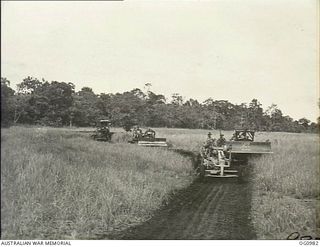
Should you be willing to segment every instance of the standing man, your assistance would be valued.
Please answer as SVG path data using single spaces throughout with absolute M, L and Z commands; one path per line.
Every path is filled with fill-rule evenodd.
M 202 148 L 202 151 L 201 152 L 204 157 L 211 157 L 213 153 L 213 147 L 217 146 L 216 139 L 212 138 L 212 133 L 210 132 L 209 131 L 207 139 L 204 144 Z
M 225 145 L 226 141 L 226 139 L 225 139 L 223 134 L 220 134 L 220 137 L 217 141 L 217 146 L 219 147 L 223 147 Z
M 138 136 L 137 135 L 137 126 L 133 126 L 132 131 L 132 135 L 135 140 Z
M 136 132 L 136 137 L 139 139 L 142 135 L 142 131 L 139 126 L 140 125 L 138 125 L 135 130 Z
M 206 145 L 208 146 L 212 146 L 212 145 L 216 146 L 216 139 L 212 138 L 212 133 L 210 132 L 209 131 L 208 136 L 206 141 Z

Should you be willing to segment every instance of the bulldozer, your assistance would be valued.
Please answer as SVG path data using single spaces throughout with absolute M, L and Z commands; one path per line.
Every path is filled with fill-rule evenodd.
M 210 147 L 209 152 L 202 151 L 201 153 L 200 176 L 203 177 L 217 177 L 221 178 L 226 177 L 238 177 L 238 171 L 230 168 L 236 168 L 236 164 L 247 164 L 249 156 L 255 155 L 272 154 L 271 144 L 268 140 L 264 142 L 255 142 L 254 139 L 255 131 L 251 130 L 243 129 L 245 130 L 235 130 L 235 131 L 232 137 L 229 141 L 225 141 L 221 146 L 214 145 Z
M 114 133 L 110 131 L 110 128 L 111 124 L 110 120 L 103 119 L 105 120 L 100 120 L 97 125 L 97 127 L 94 133 L 94 134 L 91 135 L 91 138 L 97 141 L 111 142 L 111 138 Z
M 272 153 L 271 148 L 271 142 L 267 141 L 262 142 L 258 142 L 254 141 L 255 131 L 251 130 L 235 130 L 235 131 L 231 139 L 225 143 L 225 144 L 232 154 L 268 154 Z
M 166 138 L 156 138 L 156 132 L 150 128 L 148 129 L 143 133 L 143 131 L 137 126 L 133 128 L 132 133 L 133 133 L 132 138 L 128 143 L 137 144 L 140 146 L 157 147 L 168 147 L 168 145 L 166 141 Z

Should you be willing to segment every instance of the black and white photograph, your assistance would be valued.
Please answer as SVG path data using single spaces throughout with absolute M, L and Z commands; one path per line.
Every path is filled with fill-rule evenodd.
M 134 0 L 111 0 L 107 1 L 1 1 L 1 245 L 49 245 L 70 246 L 74 240 L 97 240 L 92 245 L 105 242 L 114 243 L 123 239 L 129 245 L 136 240 L 213 240 L 210 246 L 219 240 L 291 240 L 299 240 L 295 246 L 320 244 L 320 153 L 319 132 L 320 128 L 319 63 L 319 0 L 174 0 L 170 1 Z

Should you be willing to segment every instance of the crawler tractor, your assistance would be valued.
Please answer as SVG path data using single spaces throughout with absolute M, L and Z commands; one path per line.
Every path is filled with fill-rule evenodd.
M 146 130 L 144 134 L 142 131 L 142 130 L 137 127 L 133 129 L 133 134 L 132 139 L 128 142 L 130 143 L 137 144 L 141 146 L 158 147 L 168 147 L 168 145 L 166 142 L 166 138 L 156 138 L 156 133 L 154 130 L 150 129 Z
M 111 138 L 114 133 L 110 131 L 110 127 L 111 123 L 109 120 L 100 120 L 98 123 L 97 127 L 94 134 L 90 136 L 92 137 L 91 138 L 97 141 L 111 142 Z
M 230 141 L 226 141 L 223 146 L 220 147 L 214 146 L 205 152 L 201 152 L 202 160 L 201 158 L 200 173 L 201 177 L 238 177 L 237 173 L 238 171 L 231 168 L 236 166 L 237 163 L 243 164 L 247 163 L 248 157 L 253 155 L 272 154 L 270 141 L 260 142 L 254 142 L 254 136 L 255 132 L 251 130 L 236 130 L 233 135 Z

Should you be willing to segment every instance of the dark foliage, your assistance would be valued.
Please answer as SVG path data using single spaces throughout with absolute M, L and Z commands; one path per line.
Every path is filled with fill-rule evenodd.
M 294 120 L 288 116 L 283 116 L 282 111 L 274 104 L 264 110 L 258 100 L 254 99 L 248 104 L 244 103 L 236 105 L 226 100 L 214 100 L 210 98 L 201 103 L 194 99 L 184 100 L 180 94 L 173 94 L 171 99 L 167 100 L 163 95 L 156 94 L 150 90 L 150 84 L 146 93 L 137 88 L 127 92 L 112 94 L 95 94 L 91 88 L 85 87 L 76 93 L 73 83 L 41 80 L 31 77 L 26 77 L 17 87 L 17 92 L 10 88 L 10 81 L 5 78 L 1 78 L 1 126 L 7 126 L 18 123 L 25 124 L 35 124 L 53 126 L 91 126 L 96 124 L 99 119 L 110 119 L 114 126 L 121 126 L 128 131 L 134 125 L 154 127 L 218 129 L 230 130 L 237 128 L 248 128 L 263 131 L 313 132 L 318 132 L 320 123 L 314 123 L 305 118 Z

